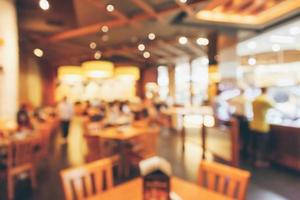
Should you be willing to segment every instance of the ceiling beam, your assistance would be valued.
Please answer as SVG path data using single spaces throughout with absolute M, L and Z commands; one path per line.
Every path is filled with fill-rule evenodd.
M 184 11 L 190 16 L 193 17 L 195 17 L 195 12 L 188 4 L 180 2 L 179 0 L 175 0 L 176 4 Z
M 123 20 L 128 23 L 135 27 L 140 27 L 141 25 L 135 21 L 130 20 L 127 16 L 117 9 L 115 7 L 113 12 L 109 12 L 106 10 L 106 6 L 103 2 L 98 0 L 99 1 L 95 0 L 86 0 L 91 3 L 92 3 L 102 11 L 104 11 L 110 15 L 116 17 L 118 19 Z
M 164 18 L 157 13 L 152 7 L 142 0 L 130 0 L 145 12 L 149 15 L 156 19 L 158 21 L 162 23 L 165 23 L 166 22 Z
M 78 37 L 98 32 L 103 25 L 106 25 L 110 27 L 110 28 L 121 27 L 127 24 L 126 20 L 118 19 L 113 19 L 115 20 L 111 20 L 94 24 L 81 27 L 72 29 L 70 30 L 64 31 L 60 33 L 55 34 L 45 39 L 44 38 L 44 42 L 58 42 L 60 41 Z M 162 16 L 168 15 L 174 12 L 178 12 L 182 9 L 176 6 L 177 7 L 173 7 L 157 12 L 157 15 Z M 129 19 L 132 21 L 138 21 L 145 20 L 153 18 L 147 14 L 143 13 L 142 14 L 138 14 Z M 200 4 L 203 4 L 203 1 L 197 2 L 199 1 L 189 4 L 191 6 L 196 6 Z
M 198 46 L 194 43 L 190 41 L 187 42 L 189 43 L 185 46 L 188 48 L 195 54 L 201 56 L 207 55 L 205 51 L 200 47 Z
M 161 40 L 160 40 L 158 41 L 157 42 L 158 46 L 162 49 L 164 49 L 171 53 L 176 55 L 177 56 L 187 56 L 187 53 L 180 49 L 168 43 Z

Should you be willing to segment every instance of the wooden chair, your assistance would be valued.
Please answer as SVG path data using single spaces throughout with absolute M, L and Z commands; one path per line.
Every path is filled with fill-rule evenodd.
M 120 156 L 115 153 L 114 152 L 109 145 L 109 144 L 105 143 L 108 141 L 104 141 L 97 136 L 85 134 L 84 136 L 87 144 L 88 152 L 86 156 L 86 162 L 92 162 L 101 159 L 106 158 L 110 158 L 112 162 L 112 166 L 115 167 L 117 167 L 117 174 L 120 178 L 122 175 L 122 170 L 120 160 Z
M 65 196 L 65 200 L 82 200 L 93 196 L 103 192 L 105 190 L 110 190 L 113 186 L 113 182 L 112 163 L 110 159 L 103 159 L 97 161 L 86 164 L 82 166 L 64 170 L 63 169 L 60 173 L 63 185 L 64 192 Z
M 148 133 L 141 135 L 137 137 L 132 141 L 131 142 L 131 148 L 127 150 L 126 155 L 127 162 L 128 166 L 126 166 L 125 172 L 125 176 L 128 177 L 129 176 L 130 166 L 135 167 L 139 165 L 139 162 L 143 160 L 151 157 L 157 155 L 157 149 L 158 133 L 156 132 L 154 133 Z
M 33 153 L 33 148 L 32 143 L 33 145 L 33 140 L 31 139 L 22 139 L 24 140 L 16 141 L 11 142 L 8 147 L 7 163 L 7 167 L 6 171 L 7 175 L 7 183 L 8 199 L 13 199 L 14 197 L 14 177 L 27 171 L 30 175 L 31 183 L 33 188 L 36 188 L 37 185 L 36 180 L 36 174 L 34 164 L 32 163 Z
M 200 165 L 199 174 L 199 184 L 209 189 L 238 200 L 245 200 L 246 193 L 250 176 L 250 172 L 242 170 L 221 164 L 210 162 L 202 161 Z

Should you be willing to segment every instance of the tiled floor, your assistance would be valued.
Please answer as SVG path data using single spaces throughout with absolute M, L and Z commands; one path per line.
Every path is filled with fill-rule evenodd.
M 47 159 L 40 163 L 38 177 L 38 188 L 32 192 L 28 192 L 28 187 L 25 180 L 20 182 L 17 186 L 18 193 L 17 195 L 17 199 L 24 200 L 63 200 L 63 194 L 60 182 L 59 171 L 70 166 L 81 165 L 84 161 L 84 157 L 85 147 L 82 141 L 82 131 L 80 123 L 78 121 L 72 123 L 72 127 L 68 145 L 59 145 L 59 137 L 56 138 L 52 148 L 52 152 Z M 282 169 L 275 168 L 264 170 L 254 170 L 246 166 L 246 168 L 252 172 L 252 176 L 248 192 L 247 200 L 286 200 L 284 199 L 296 200 L 300 200 L 300 176 Z M 172 163 L 173 171 L 175 175 L 191 181 L 196 181 L 197 177 L 197 169 L 200 161 L 201 151 L 198 144 L 189 140 L 186 142 L 186 150 L 184 154 L 181 153 L 181 146 L 177 134 L 166 131 L 162 131 L 158 147 L 159 155 L 165 158 Z M 3 182 L 0 185 L 0 200 L 4 199 L 3 195 L 5 188 Z

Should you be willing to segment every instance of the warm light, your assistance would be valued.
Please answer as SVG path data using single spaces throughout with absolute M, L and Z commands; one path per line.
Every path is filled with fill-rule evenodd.
M 272 50 L 275 52 L 277 52 L 281 50 L 281 49 L 280 45 L 276 44 L 273 44 L 272 46 Z
M 109 27 L 105 25 L 101 27 L 101 31 L 105 33 L 107 33 L 109 31 Z
M 114 10 L 114 6 L 112 4 L 108 4 L 106 7 L 106 10 L 109 12 L 113 12 Z
M 91 49 L 95 49 L 97 46 L 97 45 L 95 42 L 91 42 L 89 46 L 90 46 Z
M 149 41 L 150 40 L 154 40 L 156 37 L 157 36 L 153 33 L 149 33 L 148 36 Z
M 115 69 L 115 76 L 121 78 L 128 78 L 136 80 L 139 80 L 140 78 L 140 71 L 138 67 L 134 66 L 121 66 L 123 67 L 119 67 Z
M 196 42 L 199 46 L 207 46 L 209 44 L 209 40 L 207 38 L 203 38 L 201 37 L 197 39 Z
M 215 123 L 215 120 L 213 116 L 209 115 L 205 115 L 204 118 L 203 123 L 205 127 L 214 127 Z
M 33 52 L 34 54 L 34 55 L 38 57 L 42 57 L 44 54 L 43 50 L 42 50 L 38 48 L 36 48 L 36 50 L 35 48 Z
M 187 44 L 188 40 L 187 37 L 181 36 L 178 40 L 179 43 L 183 45 Z
M 101 52 L 100 51 L 96 51 L 94 54 L 94 58 L 97 60 L 99 60 L 102 56 Z
M 146 51 L 143 53 L 144 58 L 147 58 L 145 59 L 150 58 L 151 55 L 150 52 Z
M 187 0 L 178 0 L 182 3 L 187 3 Z
M 81 81 L 83 76 L 82 69 L 81 70 L 80 66 L 60 66 L 58 69 L 58 79 L 61 81 L 69 83 L 80 81 Z
M 86 76 L 89 78 L 108 78 L 112 76 L 113 76 L 114 64 L 108 61 L 87 61 L 83 63 L 82 62 L 82 67 Z
M 39 3 L 40 8 L 43 10 L 48 10 L 50 7 L 50 5 L 48 1 L 46 0 L 40 0 Z
M 138 47 L 139 52 L 140 51 L 144 51 L 145 49 L 145 45 L 143 44 L 139 44 Z
M 252 66 L 256 64 L 256 59 L 254 58 L 249 58 L 248 60 L 248 64 Z

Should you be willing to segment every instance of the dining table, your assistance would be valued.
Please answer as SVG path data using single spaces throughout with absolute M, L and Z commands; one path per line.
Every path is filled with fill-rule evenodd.
M 122 170 L 122 174 L 124 175 L 125 173 L 126 161 L 125 152 L 126 146 L 129 142 L 131 140 L 135 138 L 144 134 L 159 133 L 160 129 L 158 126 L 148 125 L 143 126 L 131 124 L 132 125 L 120 126 L 115 126 L 104 128 L 100 130 L 93 130 L 89 132 L 89 134 L 95 136 L 99 136 L 99 137 L 107 140 L 111 140 L 115 141 L 117 145 L 118 153 L 120 154 Z
M 218 193 L 199 186 L 193 183 L 188 182 L 177 177 L 171 177 L 171 191 L 176 198 L 170 199 L 173 200 L 230 200 L 234 199 Z M 124 183 L 102 193 L 87 198 L 87 200 L 143 200 L 143 178 L 137 178 L 125 183 Z

